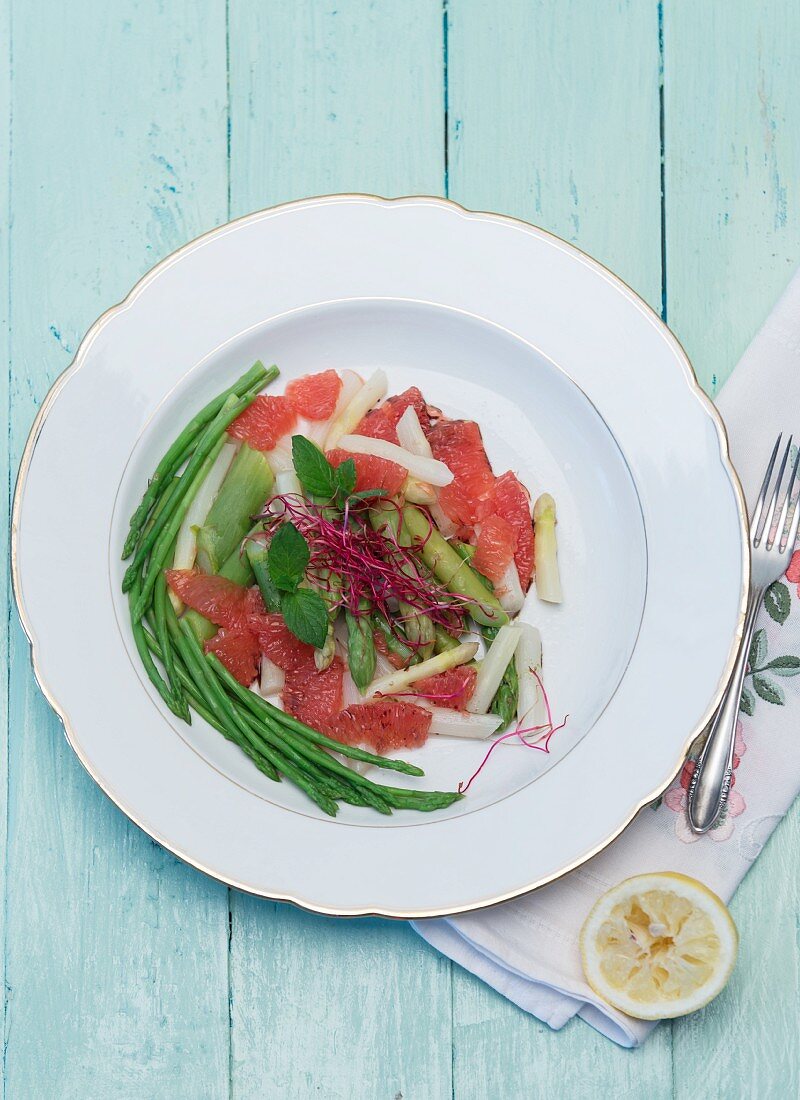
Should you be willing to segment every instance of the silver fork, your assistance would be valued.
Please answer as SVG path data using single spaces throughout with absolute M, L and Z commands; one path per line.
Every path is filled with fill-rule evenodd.
M 741 644 L 730 680 L 717 710 L 708 727 L 708 736 L 693 773 L 687 796 L 689 825 L 694 833 L 703 834 L 712 828 L 726 805 L 730 789 L 733 764 L 735 731 L 753 631 L 766 588 L 785 572 L 790 560 L 800 521 L 800 504 L 796 504 L 789 524 L 789 512 L 800 459 L 800 448 L 795 459 L 776 524 L 775 516 L 792 443 L 791 435 L 782 457 L 765 516 L 764 511 L 782 438 L 780 434 L 772 452 L 750 525 L 751 555 L 751 584 Z

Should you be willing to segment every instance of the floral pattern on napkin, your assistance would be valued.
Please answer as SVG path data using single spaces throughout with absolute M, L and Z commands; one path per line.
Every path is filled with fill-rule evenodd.
M 747 807 L 742 794 L 736 789 L 737 773 L 743 754 L 747 751 L 743 733 L 743 724 L 741 720 L 737 724 L 734 749 L 733 770 L 729 795 L 725 810 L 708 834 L 713 841 L 720 842 L 727 841 L 733 835 L 734 829 L 733 819 L 741 815 Z M 685 843 L 692 843 L 699 840 L 700 836 L 692 832 L 687 819 L 687 794 L 696 765 L 698 752 L 694 750 L 692 755 L 687 760 L 675 785 L 667 791 L 663 798 L 664 805 L 678 815 L 675 821 L 675 832 L 679 839 Z

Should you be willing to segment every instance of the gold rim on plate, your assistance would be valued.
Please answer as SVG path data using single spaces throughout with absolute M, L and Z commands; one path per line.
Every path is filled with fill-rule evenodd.
M 29 642 L 34 677 L 43 695 L 62 723 L 68 743 L 84 768 L 105 795 L 140 829 L 183 862 L 222 883 L 250 895 L 289 903 L 321 915 L 345 917 L 372 916 L 406 920 L 436 918 L 477 911 L 524 896 L 566 875 L 606 849 L 629 826 L 640 810 L 664 793 L 678 775 L 695 740 L 700 736 L 718 705 L 731 674 L 742 637 L 750 582 L 750 555 L 747 512 L 742 487 L 731 460 L 727 431 L 719 412 L 699 384 L 688 355 L 678 339 L 658 315 L 629 285 L 598 261 L 551 232 L 517 218 L 489 211 L 472 211 L 448 199 L 423 195 L 404 196 L 390 199 L 363 193 L 342 193 L 300 199 L 256 211 L 216 227 L 174 250 L 144 275 L 122 300 L 103 312 L 85 334 L 70 365 L 54 381 L 40 407 L 26 442 L 16 480 L 11 522 L 11 562 L 12 584 L 20 621 Z M 18 565 L 19 516 L 27 475 L 39 435 L 62 388 L 81 367 L 95 338 L 114 315 L 128 307 L 149 284 L 186 254 L 213 237 L 220 236 L 247 223 L 294 208 L 342 201 L 370 202 L 382 205 L 422 203 L 439 206 L 468 219 L 497 221 L 529 234 L 541 236 L 585 263 L 622 292 L 678 354 L 688 385 L 714 424 L 719 442 L 721 460 L 733 487 L 739 515 L 742 550 L 741 596 L 738 619 L 726 666 L 703 717 L 685 742 L 676 765 L 657 787 L 630 809 L 621 826 L 602 842 L 556 872 L 505 894 L 455 908 L 401 912 L 378 908 L 347 910 L 325 907 L 293 894 L 269 893 L 216 872 L 191 857 L 138 817 L 100 776 L 78 746 L 68 714 L 49 689 L 41 673 L 37 659 L 37 643 L 23 602 Z

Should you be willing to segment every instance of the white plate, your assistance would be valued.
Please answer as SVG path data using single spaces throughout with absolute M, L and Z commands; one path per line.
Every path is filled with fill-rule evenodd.
M 211 232 L 165 260 L 95 324 L 42 406 L 25 451 L 15 501 L 12 557 L 16 592 L 39 683 L 64 723 L 70 743 L 93 778 L 131 819 L 181 858 L 235 887 L 328 913 L 419 917 L 463 911 L 517 896 L 571 869 L 606 845 L 672 779 L 725 682 L 742 624 L 747 571 L 744 508 L 718 416 L 699 389 L 681 347 L 648 307 L 603 267 L 547 233 L 509 218 L 468 212 L 442 199 L 333 196 L 265 210 Z M 514 468 L 534 493 L 548 488 L 557 497 L 565 603 L 556 609 L 529 598 L 524 614 L 543 630 L 547 686 L 558 717 L 570 714 L 547 754 L 501 746 L 466 798 L 438 816 L 400 812 L 389 819 L 349 806 L 332 822 L 287 783 L 273 785 L 199 718 L 189 728 L 169 714 L 140 672 L 120 591 L 120 549 L 129 517 L 160 454 L 194 410 L 257 359 L 280 364 L 282 380 L 326 367 L 387 370 L 392 392 L 417 383 L 432 404 L 480 421 L 495 470 Z M 435 738 L 413 756 L 426 770 L 425 786 L 450 789 L 473 772 L 486 746 Z

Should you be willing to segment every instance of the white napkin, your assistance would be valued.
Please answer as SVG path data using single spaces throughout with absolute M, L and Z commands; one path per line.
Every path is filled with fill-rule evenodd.
M 772 587 L 758 621 L 754 648 L 761 673 L 749 673 L 737 738 L 734 783 L 725 817 L 708 835 L 698 839 L 687 829 L 685 789 L 694 764 L 690 758 L 680 778 L 655 805 L 646 808 L 615 843 L 580 869 L 525 898 L 485 911 L 453 918 L 415 922 L 413 926 L 426 940 L 525 1010 L 557 1030 L 577 1014 L 610 1039 L 626 1047 L 638 1046 L 655 1026 L 628 1017 L 598 999 L 584 981 L 578 950 L 578 931 L 595 900 L 611 886 L 632 875 L 657 870 L 675 870 L 696 877 L 728 901 L 800 788 L 800 678 L 794 679 L 800 671 L 800 554 L 797 550 L 784 579 Z M 742 358 L 717 402 L 729 432 L 733 459 L 750 505 L 758 493 L 765 463 L 779 431 L 800 430 L 800 270 Z

